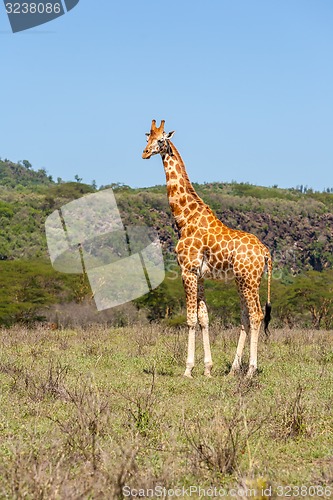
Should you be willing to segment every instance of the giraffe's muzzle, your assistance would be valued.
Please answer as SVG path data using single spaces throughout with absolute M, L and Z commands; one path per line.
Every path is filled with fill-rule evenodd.
M 150 158 L 152 154 L 150 150 L 148 149 L 144 149 L 146 150 L 143 150 L 142 158 L 144 159 L 148 159 Z

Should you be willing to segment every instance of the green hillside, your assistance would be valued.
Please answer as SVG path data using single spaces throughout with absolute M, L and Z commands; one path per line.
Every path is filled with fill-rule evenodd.
M 256 234 L 269 248 L 274 259 L 273 294 L 276 303 L 275 316 L 283 323 L 291 323 L 297 318 L 305 324 L 331 326 L 331 299 L 326 294 L 332 289 L 333 239 L 333 195 L 330 188 L 321 193 L 301 186 L 289 189 L 270 188 L 235 182 L 230 184 L 212 183 L 202 185 L 193 184 L 199 195 L 212 207 L 219 218 L 230 227 L 237 228 Z M 97 190 L 96 186 L 73 182 L 54 181 L 43 169 L 34 171 L 27 159 L 19 164 L 0 160 L 0 292 L 2 299 L 0 322 L 7 324 L 19 320 L 43 317 L 38 311 L 51 304 L 82 300 L 89 289 L 83 277 L 63 275 L 53 270 L 48 257 L 44 226 L 47 216 L 70 201 Z M 184 303 L 178 270 L 174 260 L 173 251 L 178 237 L 175 225 L 169 209 L 165 186 L 136 189 L 117 184 L 100 188 L 113 187 L 124 225 L 146 225 L 158 231 L 163 247 L 168 279 L 156 290 L 136 303 L 137 307 L 143 309 L 149 319 L 167 320 L 176 324 L 183 321 Z M 213 316 L 222 318 L 226 326 L 238 322 L 238 301 L 233 285 L 210 283 L 206 289 Z M 37 297 L 18 296 L 14 290 L 31 288 L 30 282 L 22 278 L 26 274 L 35 278 Z M 308 296 L 307 311 L 300 306 L 304 298 L 301 292 L 310 282 L 316 284 L 317 293 Z M 315 312 L 308 300 L 315 296 Z M 317 308 L 324 310 L 319 321 Z M 82 291 L 75 295 L 73 288 Z M 283 303 L 287 296 L 289 303 Z M 178 274 L 177 279 L 170 279 Z

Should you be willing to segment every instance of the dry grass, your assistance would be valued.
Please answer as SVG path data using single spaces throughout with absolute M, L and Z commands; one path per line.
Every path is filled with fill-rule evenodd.
M 275 494 L 279 485 L 305 485 L 331 489 L 333 496 L 333 426 L 332 333 L 322 331 L 275 331 L 267 341 L 261 343 L 259 352 L 260 374 L 250 382 L 241 377 L 225 377 L 233 357 L 238 335 L 238 331 L 212 331 L 214 368 L 213 379 L 203 378 L 202 345 L 198 340 L 195 380 L 182 378 L 186 348 L 186 330 L 147 325 L 122 328 L 104 328 L 51 330 L 16 328 L 1 331 L 0 381 L 1 385 L 0 450 L 0 498 L 26 499 L 131 498 L 127 493 L 156 488 L 190 487 L 236 489 L 238 498 L 245 498 L 247 488 L 255 490 L 258 498 L 264 498 L 261 493 L 267 487 Z

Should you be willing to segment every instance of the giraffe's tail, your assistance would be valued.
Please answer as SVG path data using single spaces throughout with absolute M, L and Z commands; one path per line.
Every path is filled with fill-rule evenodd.
M 268 253 L 266 256 L 266 261 L 268 278 L 267 291 L 267 301 L 265 306 L 264 325 L 264 331 L 267 337 L 269 335 L 269 331 L 268 326 L 270 322 L 271 318 L 271 307 L 270 290 L 271 286 L 272 268 L 272 260 L 270 255 L 268 251 Z

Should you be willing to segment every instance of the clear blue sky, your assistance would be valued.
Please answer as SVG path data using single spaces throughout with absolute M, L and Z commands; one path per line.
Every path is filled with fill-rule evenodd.
M 333 0 L 193 0 L 143 1 L 81 0 L 72 11 L 50 23 L 22 33 L 12 34 L 3 3 L 0 3 L 1 85 L 1 121 L 0 156 L 14 161 L 28 159 L 35 169 L 44 167 L 52 177 L 72 180 L 77 173 L 89 184 L 94 178 L 98 185 L 120 182 L 136 187 L 166 183 L 160 157 L 142 161 L 141 155 L 152 118 L 166 119 L 166 130 L 177 130 L 173 140 L 184 159 L 191 180 L 195 182 L 228 181 L 248 182 L 268 186 L 292 187 L 301 184 L 320 190 L 333 184 Z

